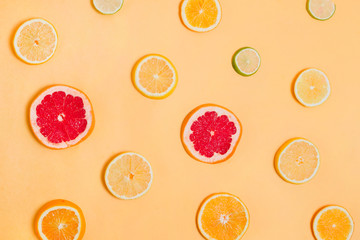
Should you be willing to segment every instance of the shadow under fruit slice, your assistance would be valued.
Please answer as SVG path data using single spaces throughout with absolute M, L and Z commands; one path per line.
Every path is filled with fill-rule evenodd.
M 188 114 L 183 123 L 181 133 L 181 138 L 184 148 L 190 156 L 199 161 L 206 163 L 218 163 L 226 160 L 232 156 L 235 151 L 242 134 L 242 129 L 241 124 L 237 117 L 229 110 L 223 107 L 213 104 L 204 104 L 196 108 Z
M 82 211 L 80 207 L 70 201 L 64 200 L 58 199 L 60 200 L 54 200 L 44 205 L 39 211 L 36 217 L 35 223 L 36 227 L 35 231 L 38 237 L 43 240 L 81 240 L 85 234 L 86 224 L 84 216 Z
M 200 208 L 198 212 L 197 219 L 197 223 L 199 230 L 203 236 L 207 239 L 212 240 L 238 240 L 242 238 L 246 231 L 249 225 L 250 219 L 249 213 L 244 203 L 237 197 L 231 194 L 225 193 L 217 193 L 219 194 L 214 194 L 205 199 Z
M 317 213 L 314 219 L 312 224 L 313 232 L 317 240 L 350 240 L 353 232 L 354 224 L 352 219 L 350 215 L 345 208 L 338 206 L 332 205 L 323 208 Z
M 108 189 L 115 197 L 122 199 L 134 199 L 139 197 L 146 193 L 149 189 L 152 183 L 153 175 L 151 166 L 149 162 L 142 156 L 136 153 L 131 152 L 127 152 L 119 155 L 112 160 L 107 167 L 105 174 L 105 182 Z
M 50 148 L 55 149 L 62 149 L 70 147 L 79 143 L 89 136 L 94 126 L 94 117 L 91 103 L 87 96 L 81 91 L 69 86 L 61 85 L 55 85 L 48 88 L 38 95 L 31 105 L 30 110 L 30 124 L 35 135 L 41 143 Z

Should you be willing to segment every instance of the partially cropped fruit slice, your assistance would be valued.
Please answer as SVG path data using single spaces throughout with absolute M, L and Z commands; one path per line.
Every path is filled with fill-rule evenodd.
M 90 135 L 94 126 L 94 118 L 92 106 L 87 96 L 81 91 L 69 86 L 61 85 L 55 85 L 46 89 L 38 95 L 31 105 L 30 110 L 30 124 L 35 135 L 41 143 L 50 148 L 57 149 L 62 149 L 70 147 L 79 143 Z
M 94 7 L 101 13 L 104 14 L 114 14 L 120 10 L 123 4 L 124 0 L 93 0 Z
M 320 210 L 316 215 L 313 221 L 313 232 L 317 240 L 350 240 L 353 232 L 354 226 L 353 220 L 347 210 L 342 207 L 333 205 L 332 206 L 328 206 Z
M 13 45 L 14 43 L 14 49 L 18 57 L 27 63 L 32 64 L 40 64 L 45 62 L 50 59 L 53 55 L 55 51 L 57 44 L 57 34 L 55 28 L 50 23 L 43 19 L 31 19 L 22 24 L 18 29 L 15 35 Z
M 149 54 L 140 59 L 136 64 L 133 70 L 132 80 L 135 87 L 141 94 L 149 98 L 156 99 L 162 99 L 167 97 L 174 91 L 177 84 L 178 78 L 177 72 L 175 67 L 170 60 L 163 56 L 158 54 Z
M 122 199 L 134 199 L 139 197 L 146 193 L 149 189 L 151 185 L 153 177 L 152 169 L 150 163 L 142 156 L 136 153 L 131 152 L 127 152 L 119 155 L 113 159 L 107 167 L 105 174 L 105 182 L 108 189 L 115 197 Z
M 235 71 L 241 75 L 246 76 L 250 76 L 254 74 L 258 71 L 259 68 L 261 63 L 261 59 L 259 54 L 255 49 L 248 47 L 244 47 L 246 48 L 242 48 L 235 52 L 235 53 L 232 60 L 232 64 Z
M 237 117 L 229 110 L 223 107 L 213 104 L 204 104 L 196 108 L 188 114 L 183 123 L 181 133 L 181 139 L 185 149 L 191 157 L 202 162 L 209 163 L 218 163 L 226 160 L 232 156 L 235 151 L 241 136 L 242 132 L 241 124 Z
M 83 239 L 85 232 L 86 225 L 84 216 L 82 211 L 80 207 L 73 203 L 69 201 L 65 200 L 54 200 L 44 205 L 39 211 L 36 217 L 35 223 L 36 227 L 36 233 L 39 238 L 43 240 L 79 240 Z
M 314 18 L 318 20 L 327 20 L 331 18 L 334 14 L 336 9 L 336 7 L 335 3 L 331 0 L 308 0 L 307 3 L 307 9 L 310 15 Z
M 198 32 L 206 32 L 212 30 L 217 27 L 220 22 L 221 18 L 221 8 L 220 4 L 218 0 L 183 0 L 181 7 L 181 15 L 182 21 L 186 27 L 193 31 Z
M 330 94 L 330 84 L 328 79 L 326 75 L 322 71 L 315 69 L 308 69 L 301 72 L 301 73 L 296 80 L 294 88 L 294 92 L 297 99 L 301 104 L 307 107 L 314 107 L 319 105 L 326 101 Z
M 310 181 L 314 177 L 317 172 L 320 165 L 320 157 L 319 152 L 317 148 L 314 144 L 307 140 L 302 138 L 295 138 L 289 140 L 282 145 L 276 154 L 275 159 L 275 167 L 279 175 L 286 181 L 291 183 L 298 184 L 304 183 Z
M 231 194 L 225 193 L 220 193 L 218 194 L 214 194 L 205 199 L 200 208 L 198 213 L 197 220 L 198 227 L 201 233 L 206 239 L 211 240 L 237 240 L 242 238 L 248 228 L 250 219 L 248 211 L 246 207 L 242 201 L 237 197 Z

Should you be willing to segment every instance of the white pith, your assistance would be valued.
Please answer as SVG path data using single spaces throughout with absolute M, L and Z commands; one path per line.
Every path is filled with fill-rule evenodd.
M 100 12 L 104 14 L 113 14 L 120 10 L 124 2 L 125 1 L 121 0 L 119 4 L 112 9 L 112 11 L 108 11 L 105 5 L 110 1 L 98 0 L 93 0 L 93 4 L 96 9 Z
M 54 54 L 57 47 L 57 34 L 55 29 L 52 24 L 43 19 L 31 19 L 22 24 L 18 29 L 15 35 L 14 40 L 14 49 L 18 56 L 26 62 L 33 64 L 38 64 L 43 63 L 50 59 L 53 55 Z M 35 22 L 40 22 L 42 23 L 50 26 L 55 37 L 55 46 L 51 54 L 45 59 L 41 61 L 33 61 L 28 59 L 24 56 L 21 54 L 20 49 L 17 43 L 18 41 L 18 39 L 24 27 L 25 27 Z
M 261 64 L 261 58 L 259 54 L 255 49 L 251 48 L 245 48 L 241 50 L 236 54 L 235 58 L 235 62 L 237 67 L 239 71 L 243 73 L 245 75 L 249 76 L 257 72 Z M 247 73 L 249 72 L 244 72 L 240 67 L 238 64 L 237 59 L 240 54 L 244 51 L 249 51 L 249 50 L 255 53 L 258 58 L 258 64 L 255 70 L 251 72 Z
M 58 85 L 60 86 L 55 86 L 51 87 L 40 94 L 34 101 L 31 106 L 30 111 L 30 122 L 35 134 L 39 139 L 42 143 L 49 147 L 59 149 L 66 148 L 70 146 L 74 145 L 83 139 L 88 133 L 92 126 L 93 122 L 93 118 L 91 104 L 86 96 L 82 93 L 73 88 L 66 86 Z M 37 120 L 36 108 L 41 102 L 45 96 L 53 93 L 58 91 L 62 91 L 75 97 L 76 96 L 82 98 L 84 104 L 84 108 L 86 112 L 86 116 L 87 124 L 86 129 L 73 140 L 67 142 L 55 143 L 50 142 L 49 140 L 40 133 L 40 128 L 37 124 L 36 120 Z
M 108 189 L 115 197 L 126 200 L 135 199 L 140 197 L 146 193 L 150 188 L 152 183 L 153 177 L 153 172 L 150 164 L 144 157 L 139 154 L 131 152 L 128 152 L 120 154 L 111 161 L 106 169 L 105 176 L 105 182 Z M 110 169 L 113 164 L 114 164 L 124 156 L 124 155 L 128 155 L 132 156 L 135 155 L 142 159 L 149 167 L 151 177 L 147 187 L 144 191 L 132 197 L 128 197 L 124 195 L 120 195 L 114 191 L 112 187 L 109 182 L 108 178 Z

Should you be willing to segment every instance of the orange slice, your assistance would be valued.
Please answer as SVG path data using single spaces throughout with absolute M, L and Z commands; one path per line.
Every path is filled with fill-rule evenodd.
M 54 85 L 42 91 L 32 103 L 30 109 L 30 123 L 34 134 L 42 144 L 53 149 L 64 149 L 75 145 L 86 139 L 91 133 L 94 127 L 95 120 L 91 103 L 87 96 L 79 90 L 69 86 L 61 85 Z
M 354 229 L 354 224 L 352 218 L 345 208 L 341 207 L 332 205 L 334 206 L 328 206 L 320 210 L 316 215 L 313 222 L 313 232 L 317 240 L 350 240 Z
M 40 64 L 45 62 L 50 59 L 53 55 L 55 51 L 57 44 L 57 34 L 55 28 L 50 23 L 43 19 L 31 19 L 22 24 L 17 31 L 14 38 L 14 48 L 17 55 L 20 59 L 29 64 Z
M 136 153 L 131 152 L 127 152 L 119 155 L 112 160 L 108 166 L 106 170 L 105 177 L 105 182 L 108 189 L 115 197 L 122 199 L 134 199 L 139 197 L 146 193 L 149 189 L 152 183 L 153 175 L 150 163 L 142 156 Z
M 84 237 L 86 225 L 84 216 L 82 210 L 75 204 L 69 201 L 65 200 L 53 200 L 42 207 L 39 211 L 36 217 L 36 233 L 39 238 L 43 240 L 80 240 Z
M 206 239 L 217 240 L 237 240 L 242 238 L 248 228 L 250 219 L 248 211 L 246 207 L 242 201 L 237 197 L 231 194 L 225 193 L 221 193 L 217 194 L 214 194 L 205 199 L 200 208 L 198 213 L 197 220 L 198 227 L 201 233 Z
M 211 164 L 223 162 L 230 158 L 234 153 L 241 137 L 242 131 L 241 123 L 235 115 L 229 110 L 223 107 L 213 104 L 204 104 L 196 108 L 188 114 L 183 123 L 181 133 L 181 140 L 186 151 L 190 156 L 199 161 L 206 163 L 211 163 Z
M 336 9 L 336 7 L 335 3 L 331 0 L 308 0 L 307 3 L 307 10 L 312 17 L 318 20 L 322 20 L 322 21 L 330 19 L 334 14 Z
M 315 69 L 308 69 L 303 71 L 296 80 L 294 92 L 297 99 L 300 103 L 307 107 L 312 107 L 317 106 L 321 104 L 326 101 L 330 94 L 330 84 L 328 79 L 326 75 L 322 71 Z
M 178 80 L 178 76 L 175 68 L 171 61 L 165 57 L 161 55 L 157 54 L 149 54 L 140 59 L 135 66 L 133 72 L 132 77 L 133 83 L 136 89 L 143 95 L 149 98 L 156 99 L 161 99 L 165 98 L 171 94 L 175 89 Z
M 198 32 L 207 32 L 214 29 L 220 23 L 221 17 L 221 8 L 220 4 L 218 0 L 183 0 L 181 7 L 181 15 L 182 21 L 186 27 L 193 31 Z
M 275 159 L 275 167 L 279 175 L 286 181 L 290 183 L 299 184 L 304 183 L 310 181 L 314 177 L 317 172 L 320 165 L 320 157 L 319 152 L 315 145 L 309 141 L 305 139 L 301 138 L 295 138 L 289 140 L 282 145 L 276 154 Z

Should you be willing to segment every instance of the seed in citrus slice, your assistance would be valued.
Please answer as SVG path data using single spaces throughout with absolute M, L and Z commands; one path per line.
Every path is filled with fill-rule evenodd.
M 174 91 L 177 84 L 178 78 L 176 70 L 174 66 L 169 59 L 161 55 L 157 54 L 149 54 L 140 59 L 136 64 L 133 70 L 132 78 L 135 88 L 143 95 L 149 98 L 156 99 L 162 99 L 167 97 Z
M 242 132 L 241 124 L 237 117 L 229 110 L 223 107 L 213 104 L 204 104 L 196 108 L 188 114 L 183 123 L 181 133 L 181 138 L 184 148 L 190 156 L 199 161 L 206 163 L 218 163 L 229 159 L 235 151 L 241 136 Z
M 304 183 L 310 181 L 314 177 L 317 172 L 320 165 L 320 157 L 319 152 L 315 145 L 309 141 L 305 139 L 301 138 L 294 138 L 285 142 L 279 149 L 276 154 L 275 159 L 275 167 L 277 171 L 281 178 L 290 183 L 297 184 Z
M 14 43 L 14 49 L 18 57 L 25 62 L 29 64 L 40 64 L 45 62 L 50 59 L 53 55 L 55 51 L 57 44 L 57 34 L 55 29 L 52 24 L 43 19 L 31 19 L 22 24 L 18 29 L 15 35 L 13 45 Z
M 317 240 L 350 240 L 354 228 L 354 224 L 352 218 L 345 208 L 338 206 L 332 205 L 324 208 L 319 211 L 316 215 L 314 219 L 312 224 L 313 232 Z
M 201 233 L 206 239 L 211 240 L 238 240 L 242 238 L 246 231 L 249 225 L 250 217 L 247 209 L 243 202 L 237 197 L 231 194 L 225 193 L 217 193 L 219 194 L 214 194 L 205 199 L 200 208 L 197 217 L 197 224 L 199 229 Z
M 152 169 L 150 163 L 142 156 L 136 153 L 131 152 L 127 152 L 119 155 L 112 160 L 107 167 L 105 174 L 105 182 L 108 189 L 115 197 L 122 199 L 135 199 L 145 194 L 149 189 L 151 185 L 153 177 Z
M 124 0 L 93 0 L 93 4 L 94 6 L 100 13 L 105 14 L 114 14 L 120 10 L 123 4 Z
M 187 28 L 193 31 L 198 32 L 207 32 L 212 30 L 217 27 L 220 22 L 221 18 L 221 8 L 220 4 L 218 0 L 183 0 L 181 7 L 181 17 L 182 21 Z
M 307 3 L 307 10 L 312 17 L 318 20 L 327 20 L 331 18 L 334 14 L 336 9 L 336 7 L 335 3 L 331 0 L 308 0 Z
M 61 85 L 55 85 L 46 89 L 38 95 L 31 105 L 30 110 L 30 124 L 35 135 L 41 143 L 50 148 L 55 149 L 62 149 L 70 147 L 79 143 L 87 138 L 90 134 L 94 126 L 94 117 L 91 103 L 87 96 L 81 91 L 69 86 Z
M 81 240 L 85 233 L 86 224 L 84 216 L 82 211 L 80 207 L 70 201 L 64 200 L 58 199 L 60 200 L 54 200 L 44 205 L 39 211 L 36 217 L 35 223 L 36 227 L 35 231 L 38 237 L 43 240 Z
M 295 81 L 294 92 L 297 99 L 301 104 L 307 107 L 312 107 L 317 106 L 321 104 L 326 101 L 330 94 L 330 84 L 328 79 L 326 75 L 322 71 L 315 69 L 307 69 L 302 72 Z
M 260 55 L 258 53 L 255 49 L 248 47 L 244 47 L 235 52 L 233 56 L 232 63 L 234 70 L 238 73 L 243 76 L 250 76 L 256 73 L 260 67 L 261 61 Z

